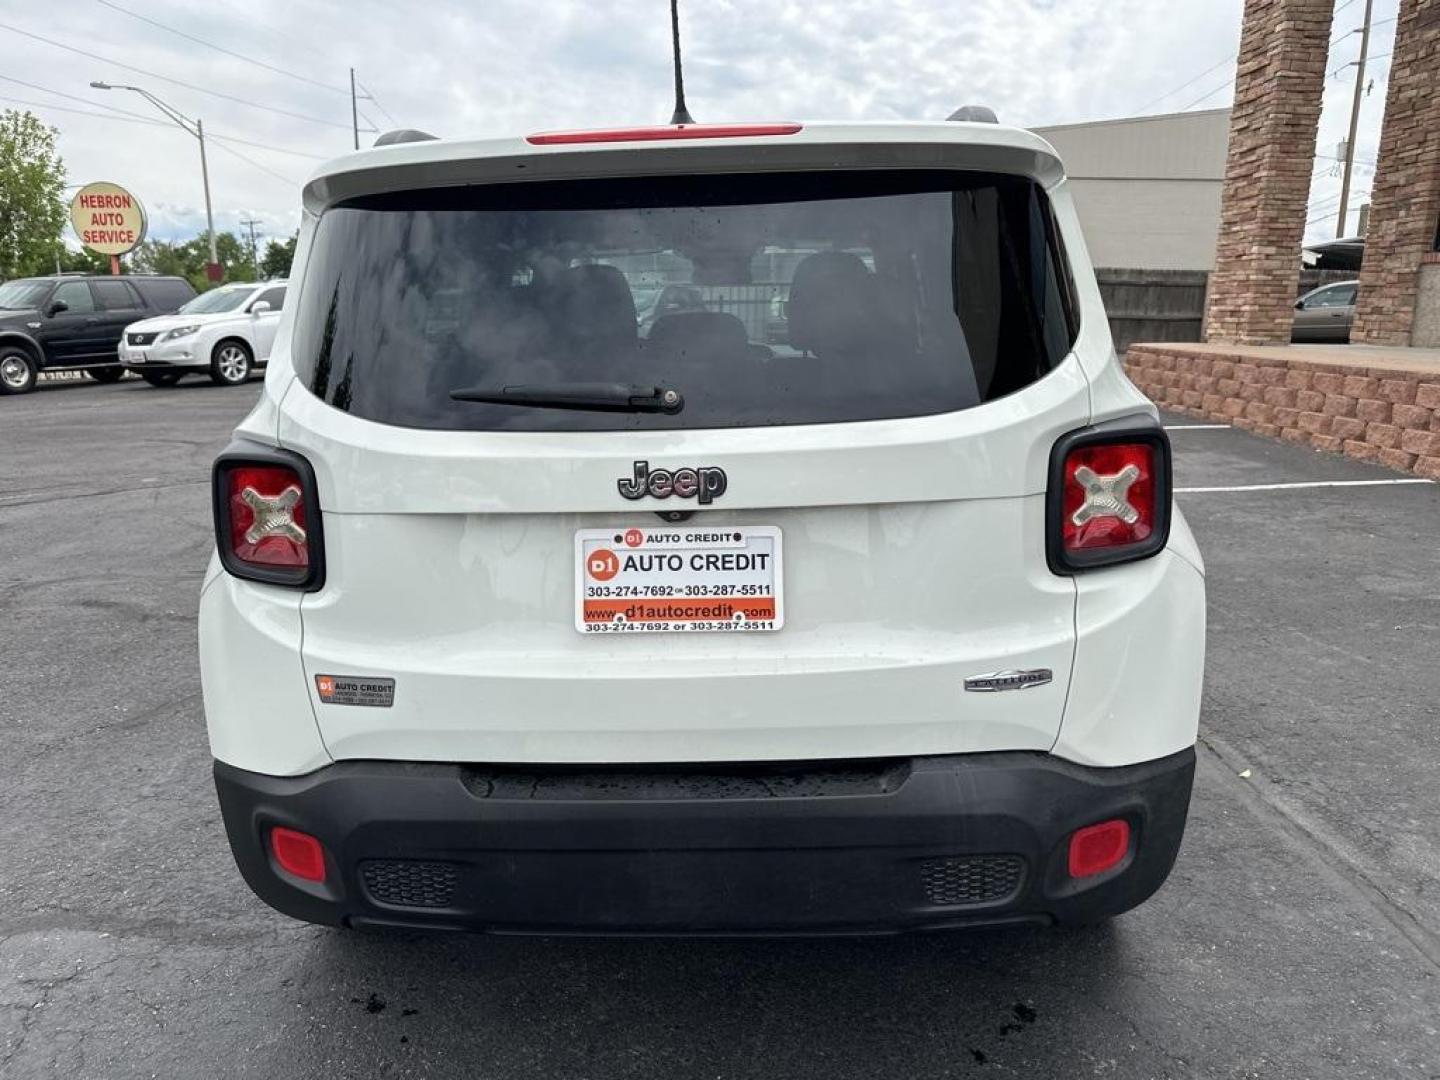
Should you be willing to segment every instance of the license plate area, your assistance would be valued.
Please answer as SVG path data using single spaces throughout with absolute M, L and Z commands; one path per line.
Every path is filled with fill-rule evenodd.
M 576 534 L 576 628 L 580 633 L 691 632 L 757 633 L 778 631 L 783 625 L 782 533 L 774 526 L 709 526 L 678 525 L 665 527 L 579 530 Z

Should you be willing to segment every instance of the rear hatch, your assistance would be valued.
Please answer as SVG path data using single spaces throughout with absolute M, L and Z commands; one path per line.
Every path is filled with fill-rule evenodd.
M 497 762 L 653 762 L 848 758 L 1051 747 L 1059 729 L 1074 646 L 1074 586 L 1045 568 L 1044 495 L 1047 454 L 1057 435 L 1088 422 L 1087 382 L 1072 352 L 1079 321 L 1044 182 L 1055 163 L 1037 152 L 977 155 L 965 146 L 866 146 L 863 165 L 846 166 L 833 146 L 782 156 L 756 141 L 738 151 L 691 155 L 685 168 L 651 148 L 604 159 L 559 151 L 472 165 L 471 182 L 428 186 L 401 170 L 323 184 L 290 341 L 296 378 L 280 405 L 279 440 L 313 462 L 323 514 L 326 585 L 303 599 L 304 662 L 323 736 L 334 757 Z M 967 692 L 965 680 L 1013 670 L 1048 671 L 1051 679 L 1019 692 Z M 394 688 L 379 707 L 333 692 L 338 678 Z M 548 177 L 515 184 L 516 164 Z

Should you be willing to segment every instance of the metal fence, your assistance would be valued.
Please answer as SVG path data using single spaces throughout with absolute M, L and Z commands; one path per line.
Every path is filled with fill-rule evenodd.
M 733 286 L 704 286 L 701 290 L 707 309 L 735 315 L 744 323 L 750 341 L 761 343 L 782 343 L 785 339 L 785 313 L 788 302 L 790 286 L 788 282 L 765 282 Z

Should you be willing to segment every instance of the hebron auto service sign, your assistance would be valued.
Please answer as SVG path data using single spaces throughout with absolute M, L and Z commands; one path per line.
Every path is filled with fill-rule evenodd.
M 140 200 L 120 186 L 109 182 L 95 182 L 82 187 L 73 198 L 70 208 L 71 223 L 82 246 L 101 254 L 119 256 L 135 248 L 145 238 L 146 218 Z

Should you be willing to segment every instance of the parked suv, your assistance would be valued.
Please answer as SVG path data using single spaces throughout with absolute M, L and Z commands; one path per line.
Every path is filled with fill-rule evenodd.
M 116 351 L 125 327 L 138 319 L 172 312 L 196 295 L 194 289 L 183 278 L 146 275 L 102 276 L 63 274 L 13 280 L 0 285 L 0 393 L 19 394 L 33 390 L 40 371 L 81 370 L 100 382 L 114 382 L 124 374 Z
M 219 385 L 245 384 L 254 369 L 264 366 L 271 352 L 288 288 L 283 280 L 263 283 L 235 283 L 216 288 L 189 301 L 173 315 L 139 321 L 127 327 L 120 346 L 120 362 L 154 386 L 172 386 L 188 373 L 206 373 Z
M 200 671 L 220 804 L 235 860 L 254 891 L 283 913 L 320 923 L 546 932 L 851 932 L 1104 919 L 1145 900 L 1169 874 L 1188 814 L 1202 678 L 1205 612 L 1202 558 L 1171 496 L 1171 450 L 1154 408 L 1122 374 L 1060 161 L 1040 137 L 988 123 L 703 125 L 382 147 L 336 161 L 308 183 L 293 286 L 259 403 L 213 467 L 217 551 L 199 597 Z M 638 329 L 632 283 L 660 278 L 716 289 L 765 280 L 788 295 L 783 342 L 721 310 L 679 310 Z

